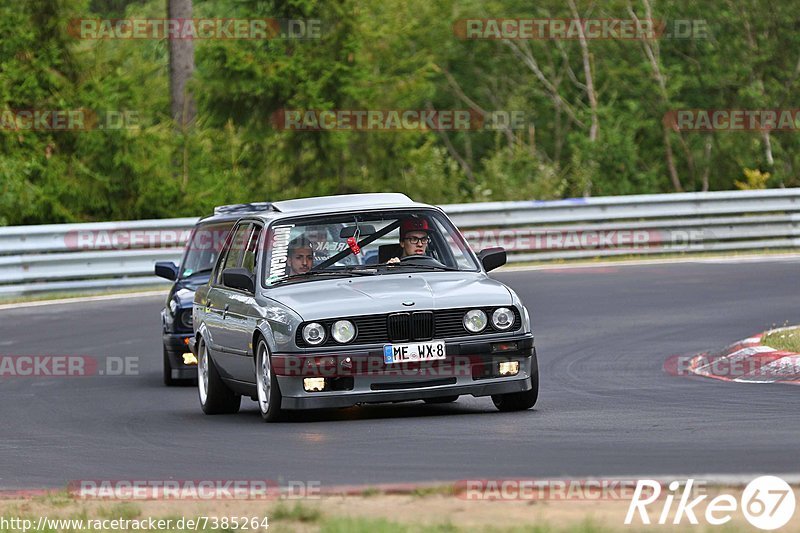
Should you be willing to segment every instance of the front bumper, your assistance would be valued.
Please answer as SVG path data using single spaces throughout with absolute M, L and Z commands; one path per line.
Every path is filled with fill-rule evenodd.
M 376 403 L 406 401 L 457 395 L 485 396 L 526 391 L 532 389 L 532 373 L 538 372 L 538 366 L 534 362 L 536 354 L 532 336 L 528 335 L 500 341 L 447 343 L 447 356 L 445 360 L 420 363 L 409 363 L 388 366 L 383 363 L 381 350 L 328 354 L 301 355 L 293 354 L 276 354 L 272 356 L 273 366 L 282 395 L 282 409 L 302 409 L 346 407 L 364 403 Z M 302 385 L 305 377 L 324 377 L 332 380 L 338 390 L 328 390 L 321 392 L 307 392 Z M 519 364 L 519 372 L 512 376 L 497 376 L 497 364 L 516 360 Z M 516 343 L 516 350 L 498 352 L 495 345 Z M 320 359 L 331 360 L 329 366 L 320 368 Z M 348 358 L 351 364 L 343 369 L 342 362 Z
M 183 360 L 183 354 L 192 351 L 188 340 L 192 340 L 193 336 L 192 333 L 164 333 L 162 336 L 163 345 L 171 367 L 171 375 L 172 379 L 193 379 L 197 377 L 197 365 L 186 365 Z

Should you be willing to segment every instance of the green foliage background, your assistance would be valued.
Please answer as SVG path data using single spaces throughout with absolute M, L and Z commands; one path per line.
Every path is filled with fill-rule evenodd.
M 323 39 L 196 41 L 196 71 L 192 86 L 198 105 L 197 123 L 186 133 L 178 135 L 169 115 L 168 45 L 164 40 L 77 40 L 66 32 L 70 19 L 89 17 L 166 18 L 166 0 L 0 0 L 0 111 L 28 109 L 134 110 L 139 126 L 122 130 L 71 132 L 0 131 L 0 225 L 201 215 L 222 203 L 368 191 L 401 191 L 420 201 L 440 203 L 642 193 L 673 192 L 666 163 L 662 118 L 671 108 L 740 109 L 793 108 L 800 77 L 799 1 L 735 0 L 707 1 L 651 0 L 654 19 L 705 19 L 707 38 L 658 40 L 656 58 L 666 89 L 662 94 L 644 42 L 632 40 L 594 40 L 587 43 L 597 100 L 598 136 L 590 140 L 591 113 L 580 45 L 576 40 L 512 42 L 535 59 L 543 77 L 554 87 L 564 106 L 558 106 L 553 92 L 507 42 L 457 39 L 452 26 L 460 18 L 573 18 L 567 3 L 560 0 L 436 0 L 194 0 L 195 17 L 260 17 L 322 20 Z M 800 149 L 797 134 L 791 132 L 669 133 L 676 169 L 684 190 L 731 189 L 750 172 L 759 172 L 759 187 L 799 186 Z M 467 109 L 470 103 L 488 110 L 523 110 L 532 121 L 530 128 L 509 132 L 291 132 L 274 130 L 269 118 L 278 109 Z M 646 18 L 643 0 L 577 1 L 581 18 Z

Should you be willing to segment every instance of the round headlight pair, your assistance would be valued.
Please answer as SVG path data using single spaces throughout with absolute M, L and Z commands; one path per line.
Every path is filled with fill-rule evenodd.
M 488 321 L 486 313 L 478 308 L 467 312 L 464 317 L 463 322 L 464 327 L 469 331 L 473 333 L 478 333 L 482 331 L 486 328 Z M 514 313 L 508 308 L 502 307 L 493 311 L 491 319 L 493 327 L 498 330 L 503 331 L 510 329 L 513 326 L 515 319 Z
M 344 344 L 351 342 L 356 336 L 356 329 L 354 324 L 347 320 L 340 320 L 335 322 L 331 327 L 331 334 L 335 341 L 339 343 Z M 323 344 L 328 336 L 325 327 L 321 324 L 313 322 L 303 326 L 302 334 L 304 341 L 310 345 L 315 346 Z

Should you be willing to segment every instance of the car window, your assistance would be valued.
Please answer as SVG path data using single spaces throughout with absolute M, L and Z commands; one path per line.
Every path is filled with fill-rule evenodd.
M 431 223 L 438 229 L 433 234 L 434 238 L 431 244 L 435 256 L 441 257 L 440 261 L 447 263 L 454 261 L 457 265 L 459 269 L 471 269 L 474 263 L 471 258 L 468 244 L 460 233 L 447 231 L 440 219 L 434 218 Z M 438 247 L 443 248 L 438 251 Z
M 251 274 L 255 274 L 255 270 L 257 265 L 260 238 L 262 230 L 261 226 L 256 224 L 252 224 L 246 238 L 246 242 L 244 255 L 242 263 L 242 267 L 248 270 Z
M 215 283 L 222 285 L 222 273 L 225 269 L 238 267 L 244 254 L 245 240 L 251 229 L 251 223 L 243 223 L 236 226 L 231 237 L 226 245 L 226 249 L 220 263 L 216 274 Z
M 260 267 L 263 271 L 262 285 L 268 287 L 288 278 L 296 282 L 323 278 L 360 270 L 365 275 L 387 275 L 428 270 L 454 270 L 477 271 L 478 267 L 468 246 L 459 232 L 442 213 L 429 209 L 403 209 L 377 212 L 341 213 L 281 220 L 270 226 L 267 240 L 269 248 Z M 400 260 L 410 255 L 423 255 L 423 261 Z M 374 265 L 382 265 L 382 268 L 364 271 Z
M 182 265 L 180 277 L 185 278 L 202 273 L 209 273 L 213 268 L 230 231 L 234 224 L 234 220 L 225 222 L 200 225 L 195 228 L 190 239 Z

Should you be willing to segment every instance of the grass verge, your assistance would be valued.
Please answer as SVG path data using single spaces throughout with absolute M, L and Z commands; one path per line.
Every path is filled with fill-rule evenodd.
M 12 519 L 25 519 L 35 526 L 40 516 L 50 521 L 36 533 L 85 533 L 89 531 L 143 531 L 142 527 L 124 526 L 111 529 L 106 526 L 87 526 L 86 520 L 135 520 L 144 523 L 151 519 L 170 520 L 169 526 L 157 528 L 162 533 L 194 531 L 221 531 L 249 533 L 362 533 L 470 533 L 475 532 L 498 533 L 546 532 L 565 533 L 603 533 L 623 530 L 632 532 L 658 530 L 663 533 L 678 531 L 703 532 L 712 530 L 727 533 L 753 530 L 741 512 L 733 512 L 729 523 L 721 528 L 694 526 L 684 519 L 680 525 L 671 525 L 674 508 L 666 525 L 645 527 L 638 519 L 630 526 L 623 524 L 631 501 L 628 497 L 567 499 L 527 499 L 499 501 L 465 499 L 454 492 L 435 488 L 406 494 L 384 494 L 374 489 L 367 492 L 368 496 L 330 495 L 300 500 L 291 499 L 274 501 L 244 500 L 163 500 L 103 501 L 74 499 L 59 493 L 42 497 L 0 501 L 0 533 L 24 533 L 17 523 L 10 523 Z M 721 493 L 741 501 L 743 486 L 709 485 L 704 489 L 710 500 Z M 53 519 L 82 520 L 83 527 L 54 525 Z M 194 528 L 188 523 L 203 524 L 202 517 L 217 517 L 220 521 L 216 530 L 210 521 Z M 648 510 L 651 520 L 657 521 L 663 502 Z M 800 522 L 786 524 L 782 531 L 800 532 Z M 233 527 L 230 518 L 248 522 L 245 526 Z M 703 507 L 696 510 L 699 519 L 704 512 Z M 29 526 L 25 533 L 32 533 L 35 529 Z
M 789 329 L 784 329 L 767 334 L 762 339 L 762 344 L 779 350 L 800 353 L 800 327 L 796 327 Z

